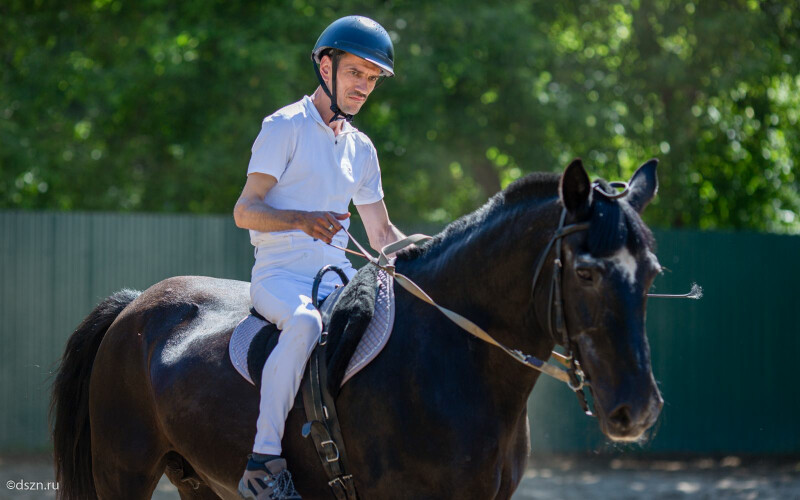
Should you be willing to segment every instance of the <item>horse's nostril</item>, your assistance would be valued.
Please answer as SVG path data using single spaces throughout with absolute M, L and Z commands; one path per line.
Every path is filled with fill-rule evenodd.
M 632 422 L 630 408 L 626 405 L 621 405 L 610 414 L 609 419 L 611 422 L 621 430 L 626 430 L 630 427 Z

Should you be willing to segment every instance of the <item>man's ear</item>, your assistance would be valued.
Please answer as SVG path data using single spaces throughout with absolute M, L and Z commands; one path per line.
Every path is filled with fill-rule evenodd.
M 319 66 L 320 73 L 324 81 L 329 84 L 331 78 L 332 68 L 332 59 L 328 54 L 321 56 Z
M 568 212 L 579 217 L 583 215 L 588 209 L 591 203 L 591 183 L 580 158 L 577 158 L 570 163 L 565 170 L 560 179 L 559 194 L 562 203 Z
M 641 165 L 633 175 L 629 183 L 629 192 L 626 199 L 630 206 L 635 209 L 640 214 L 648 203 L 654 198 L 658 188 L 658 184 L 656 168 L 658 163 L 658 159 L 651 159 Z

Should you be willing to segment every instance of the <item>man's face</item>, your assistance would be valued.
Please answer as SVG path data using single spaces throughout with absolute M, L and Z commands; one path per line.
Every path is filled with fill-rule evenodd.
M 359 111 L 374 88 L 381 74 L 380 68 L 374 64 L 350 53 L 344 53 L 339 60 L 336 84 L 337 96 L 337 104 L 342 111 L 348 114 L 355 115 Z M 320 63 L 320 71 L 329 88 L 331 88 L 332 61 L 329 56 L 324 56 Z

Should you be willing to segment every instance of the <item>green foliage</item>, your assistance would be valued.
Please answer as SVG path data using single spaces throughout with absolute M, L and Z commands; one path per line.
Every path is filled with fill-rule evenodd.
M 800 233 L 800 194 L 796 163 L 800 160 L 800 20 L 797 1 L 713 0 L 694 3 L 663 0 L 606 2 L 518 0 L 500 3 L 442 1 L 432 4 L 398 1 L 365 8 L 361 2 L 279 1 L 242 3 L 201 0 L 189 2 L 98 0 L 74 3 L 12 0 L 0 6 L 0 207 L 148 211 L 230 212 L 245 180 L 249 149 L 265 115 L 314 91 L 316 84 L 308 54 L 322 28 L 342 14 L 362 13 L 380 21 L 395 37 L 398 75 L 375 92 L 354 123 L 371 137 L 379 150 L 387 202 L 394 220 L 442 223 L 478 206 L 490 195 L 530 170 L 562 170 L 572 157 L 583 157 L 592 175 L 626 180 L 639 164 L 653 156 L 660 157 L 660 196 L 647 213 L 648 222 L 664 227 L 738 228 Z

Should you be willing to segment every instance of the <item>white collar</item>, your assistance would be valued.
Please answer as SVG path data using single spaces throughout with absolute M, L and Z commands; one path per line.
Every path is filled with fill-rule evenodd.
M 328 129 L 333 133 L 333 130 L 325 123 L 311 98 L 308 95 L 304 96 L 302 101 L 308 112 L 312 117 L 317 122 Z M 340 135 L 347 133 L 358 132 L 358 129 L 353 126 L 347 120 L 342 120 L 343 122 Z

